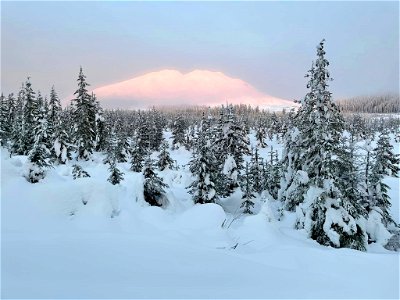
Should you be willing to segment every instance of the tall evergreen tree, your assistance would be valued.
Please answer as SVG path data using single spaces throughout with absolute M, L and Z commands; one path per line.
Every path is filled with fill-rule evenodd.
M 215 185 L 217 171 L 216 166 L 216 159 L 212 150 L 211 142 L 208 138 L 209 130 L 209 124 L 203 113 L 203 117 L 196 143 L 196 147 L 191 161 L 189 162 L 190 170 L 195 177 L 195 180 L 188 186 L 189 192 L 192 196 L 194 203 L 204 204 L 207 203 L 215 203 L 217 199 L 217 195 Z
M 139 114 L 139 126 L 137 134 L 137 145 L 142 154 L 149 152 L 151 148 L 150 133 L 148 129 L 150 125 L 150 123 L 148 115 L 144 114 Z
M 358 157 L 356 144 L 354 140 L 343 137 L 341 143 L 342 145 L 339 153 L 337 158 L 338 176 L 338 185 L 343 195 L 344 205 L 351 203 L 353 203 L 356 205 L 350 205 L 346 208 L 352 216 L 366 216 L 366 211 L 362 204 L 362 194 L 360 190 L 360 184 L 362 180 L 358 167 Z
M 146 131 L 149 131 L 149 145 L 150 149 L 154 151 L 158 151 L 163 141 L 163 126 L 162 119 L 158 111 L 156 111 L 154 107 L 153 107 L 151 111 L 149 113 L 149 126 Z
M 11 134 L 11 130 L 9 120 L 9 112 L 10 110 L 9 105 L 10 103 L 8 99 L 2 94 L 1 93 L 0 100 L 0 106 L 1 104 L 0 111 L 0 132 L 1 146 L 7 146 L 10 134 Z
M 25 83 L 24 87 L 23 100 L 23 115 L 22 132 L 19 133 L 22 135 L 22 150 L 23 154 L 27 154 L 32 148 L 35 142 L 35 129 L 37 126 L 38 105 L 36 98 L 35 93 L 32 88 L 29 76 Z
M 24 121 L 23 114 L 24 100 L 24 96 L 25 88 L 23 83 L 18 95 L 15 106 L 14 119 L 13 119 L 11 135 L 11 153 L 19 155 L 24 155 L 24 138 L 23 125 Z
M 298 226 L 305 228 L 311 238 L 322 244 L 337 247 L 346 247 L 364 250 L 366 242 L 365 233 L 359 223 L 360 217 L 357 213 L 359 204 L 348 198 L 344 198 L 341 188 L 338 183 L 339 174 L 341 170 L 338 166 L 338 158 L 341 151 L 340 140 L 342 136 L 344 127 L 344 121 L 338 109 L 332 100 L 331 94 L 328 90 L 328 82 L 330 75 L 327 69 L 329 64 L 325 57 L 324 40 L 317 46 L 317 60 L 308 75 L 310 79 L 308 85 L 309 91 L 303 100 L 297 115 L 297 125 L 300 136 L 298 143 L 301 167 L 297 171 L 304 171 L 308 178 L 303 196 L 304 202 L 300 204 L 298 212 Z
M 55 90 L 54 86 L 52 86 L 50 93 L 50 97 L 48 107 L 49 112 L 48 113 L 48 130 L 51 137 L 51 142 L 54 143 L 55 139 L 56 132 L 60 129 L 59 128 L 61 121 L 61 114 L 62 110 L 60 100 Z
M 249 142 L 245 131 L 238 121 L 234 109 L 231 104 L 227 109 L 226 115 L 222 114 L 221 119 L 218 125 L 219 130 L 221 130 L 217 135 L 216 145 L 219 163 L 223 163 L 220 166 L 223 175 L 220 180 L 217 189 L 219 195 L 226 197 L 232 194 L 237 187 L 239 187 L 238 178 L 242 167 L 243 159 L 243 155 L 251 154 L 248 148 Z
M 273 199 L 278 199 L 278 194 L 280 187 L 281 165 L 278 158 L 278 154 L 277 151 L 274 151 L 272 146 L 271 145 L 271 149 L 269 152 L 269 162 L 267 159 L 265 169 L 266 167 L 265 183 L 265 187 L 269 194 L 270 195 L 271 195 Z M 301 178 L 297 178 L 298 181 Z
M 263 175 L 263 170 L 262 172 L 263 166 L 262 160 L 260 157 L 258 153 L 258 148 L 255 148 L 250 162 L 249 171 L 251 174 L 253 187 L 255 191 L 255 192 L 260 193 L 263 191 L 263 180 L 264 182 Z
M 77 82 L 78 80 L 78 88 L 74 94 L 76 98 L 73 100 L 74 112 L 73 110 L 74 132 L 74 137 L 78 152 L 78 159 L 90 160 L 89 159 L 93 152 L 95 145 L 96 134 L 95 133 L 95 113 L 96 115 L 94 101 L 92 96 L 88 94 L 87 86 L 90 86 L 86 81 L 86 76 L 84 75 L 81 66 Z
M 185 123 L 181 115 L 178 115 L 175 120 L 172 126 L 172 139 L 173 139 L 172 143 L 172 147 L 176 149 L 185 144 L 185 130 L 186 128 Z
M 266 134 L 266 130 L 265 126 L 261 120 L 259 118 L 256 124 L 256 131 L 255 138 L 256 136 L 257 143 L 260 148 L 264 148 L 268 145 L 265 142 Z
M 100 106 L 98 101 L 96 101 L 96 115 L 95 119 L 96 127 L 96 151 L 105 151 L 107 148 L 107 133 L 105 120 L 103 111 L 101 107 Z
M 385 226 L 392 224 L 396 225 L 396 223 L 390 215 L 389 211 L 391 204 L 388 192 L 390 188 L 383 180 L 386 176 L 398 177 L 399 170 L 399 161 L 400 163 L 399 155 L 394 154 L 393 147 L 390 143 L 390 140 L 386 129 L 380 135 L 376 146 L 373 151 L 373 157 L 374 161 L 370 176 L 370 185 L 371 203 L 369 203 L 370 210 L 373 207 L 378 207 L 382 212 L 383 221 Z
M 240 207 L 243 208 L 243 213 L 246 214 L 253 214 L 253 210 L 255 204 L 252 199 L 256 198 L 254 186 L 253 181 L 254 183 L 254 177 L 250 171 L 249 164 L 250 163 L 246 163 L 245 172 L 243 176 L 241 176 L 242 182 L 241 181 L 243 196 L 242 194 L 242 199 L 243 201 Z
M 243 155 L 250 155 L 249 147 L 248 149 L 249 143 L 248 138 L 243 126 L 237 119 L 236 114 L 232 105 L 227 108 L 227 116 L 223 125 L 222 132 L 221 136 L 217 143 L 221 145 L 220 147 L 225 154 L 224 158 L 226 159 L 229 154 L 233 157 L 237 166 L 239 170 L 243 162 Z
M 47 167 L 48 168 L 52 166 L 48 161 L 50 154 L 50 150 L 46 147 L 48 138 L 47 133 L 47 121 L 46 116 L 43 109 L 37 114 L 37 124 L 34 130 L 34 144 L 31 150 L 29 151 L 27 164 L 24 176 L 29 182 L 34 183 L 38 182 L 45 177 Z

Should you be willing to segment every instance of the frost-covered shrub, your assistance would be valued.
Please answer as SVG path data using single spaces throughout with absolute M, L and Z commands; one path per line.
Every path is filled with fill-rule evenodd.
M 304 198 L 304 195 L 306 191 L 309 180 L 307 172 L 299 170 L 298 170 L 295 174 L 292 181 L 291 182 L 286 188 L 285 195 L 285 200 L 284 204 L 286 209 L 290 211 L 294 211 L 297 205 L 298 205 L 303 202 Z
M 165 188 L 169 186 L 163 182 L 163 179 L 158 176 L 154 171 L 154 164 L 150 157 L 145 161 L 145 166 L 143 170 L 144 182 L 144 200 L 152 206 L 165 206 L 167 199 L 165 195 L 164 187 Z
M 366 231 L 368 235 L 369 239 L 369 242 L 375 242 L 382 245 L 386 245 L 392 236 L 392 235 L 384 225 L 383 220 L 383 214 L 382 210 L 378 207 L 375 207 L 369 212 L 366 224 Z
M 366 235 L 363 230 L 362 219 L 356 219 L 343 208 L 340 197 L 330 197 L 329 193 L 325 189 L 311 186 L 306 195 L 304 201 L 297 210 L 297 227 L 305 229 L 310 237 L 323 245 L 335 247 L 346 247 L 364 251 L 366 248 Z
M 26 179 L 31 183 L 36 183 L 38 182 L 45 177 L 45 170 L 36 163 L 28 161 L 27 163 L 23 174 Z
M 392 236 L 388 241 L 386 245 L 383 246 L 388 250 L 393 251 L 400 251 L 400 230 L 398 229 L 394 231 Z
M 73 177 L 74 180 L 78 178 L 89 177 L 91 176 L 84 170 L 83 170 L 81 166 L 75 164 L 73 167 L 72 173 Z

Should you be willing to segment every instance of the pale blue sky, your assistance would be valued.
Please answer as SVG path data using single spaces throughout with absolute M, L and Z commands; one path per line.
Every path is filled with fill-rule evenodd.
M 335 98 L 387 92 L 398 92 L 399 76 L 399 2 L 182 2 L 2 2 L 1 23 L 2 92 L 16 91 L 27 75 L 31 76 L 34 88 L 47 93 L 53 83 L 62 97 L 72 94 L 76 87 L 76 78 L 81 64 L 90 83 L 95 87 L 131 78 L 149 71 L 171 68 L 186 72 L 195 69 L 204 69 L 220 71 L 230 76 L 243 79 L 265 93 L 287 99 L 301 98 L 306 92 L 304 75 L 315 57 L 315 47 L 322 38 L 326 39 L 327 58 L 331 63 L 330 70 L 334 79 L 330 86 Z

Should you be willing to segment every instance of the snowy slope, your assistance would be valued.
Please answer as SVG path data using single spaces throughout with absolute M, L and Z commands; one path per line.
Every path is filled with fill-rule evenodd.
M 129 171 L 129 163 L 119 164 L 126 178 L 118 188 L 105 181 L 109 174 L 98 153 L 93 162 L 80 163 L 92 177 L 72 180 L 71 166 L 60 166 L 50 170 L 47 177 L 37 184 L 30 184 L 21 176 L 25 157 L 9 157 L 4 149 L 1 154 L 2 254 L 2 298 L 399 298 L 399 253 L 390 252 L 377 245 L 370 246 L 367 253 L 346 249 L 335 249 L 321 246 L 306 237 L 304 231 L 293 230 L 294 215 L 286 214 L 281 222 L 277 220 L 276 203 L 268 201 L 255 216 L 240 217 L 235 212 L 240 194 L 229 198 L 232 208 L 227 213 L 217 204 L 194 205 L 185 188 L 190 182 L 190 173 L 185 166 L 191 154 L 182 148 L 171 153 L 181 167 L 179 170 L 160 172 L 170 186 L 167 191 L 170 204 L 167 209 L 147 206 L 142 197 L 142 175 Z M 388 180 L 392 187 L 393 209 L 398 209 L 398 181 Z M 265 158 L 269 149 L 262 149 L 261 154 Z M 273 140 L 274 149 L 282 149 Z

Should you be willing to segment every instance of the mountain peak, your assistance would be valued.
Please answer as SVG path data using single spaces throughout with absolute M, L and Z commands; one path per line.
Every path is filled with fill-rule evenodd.
M 197 105 L 216 106 L 228 102 L 234 104 L 248 104 L 265 108 L 269 108 L 280 109 L 284 107 L 290 107 L 295 105 L 293 102 L 264 94 L 259 91 L 248 83 L 240 79 L 230 77 L 222 72 L 196 69 L 192 71 L 185 73 L 172 69 L 165 69 L 157 71 L 151 72 L 120 82 L 100 87 L 94 90 L 104 107 L 135 108 L 144 108 L 152 106 L 181 105 Z

